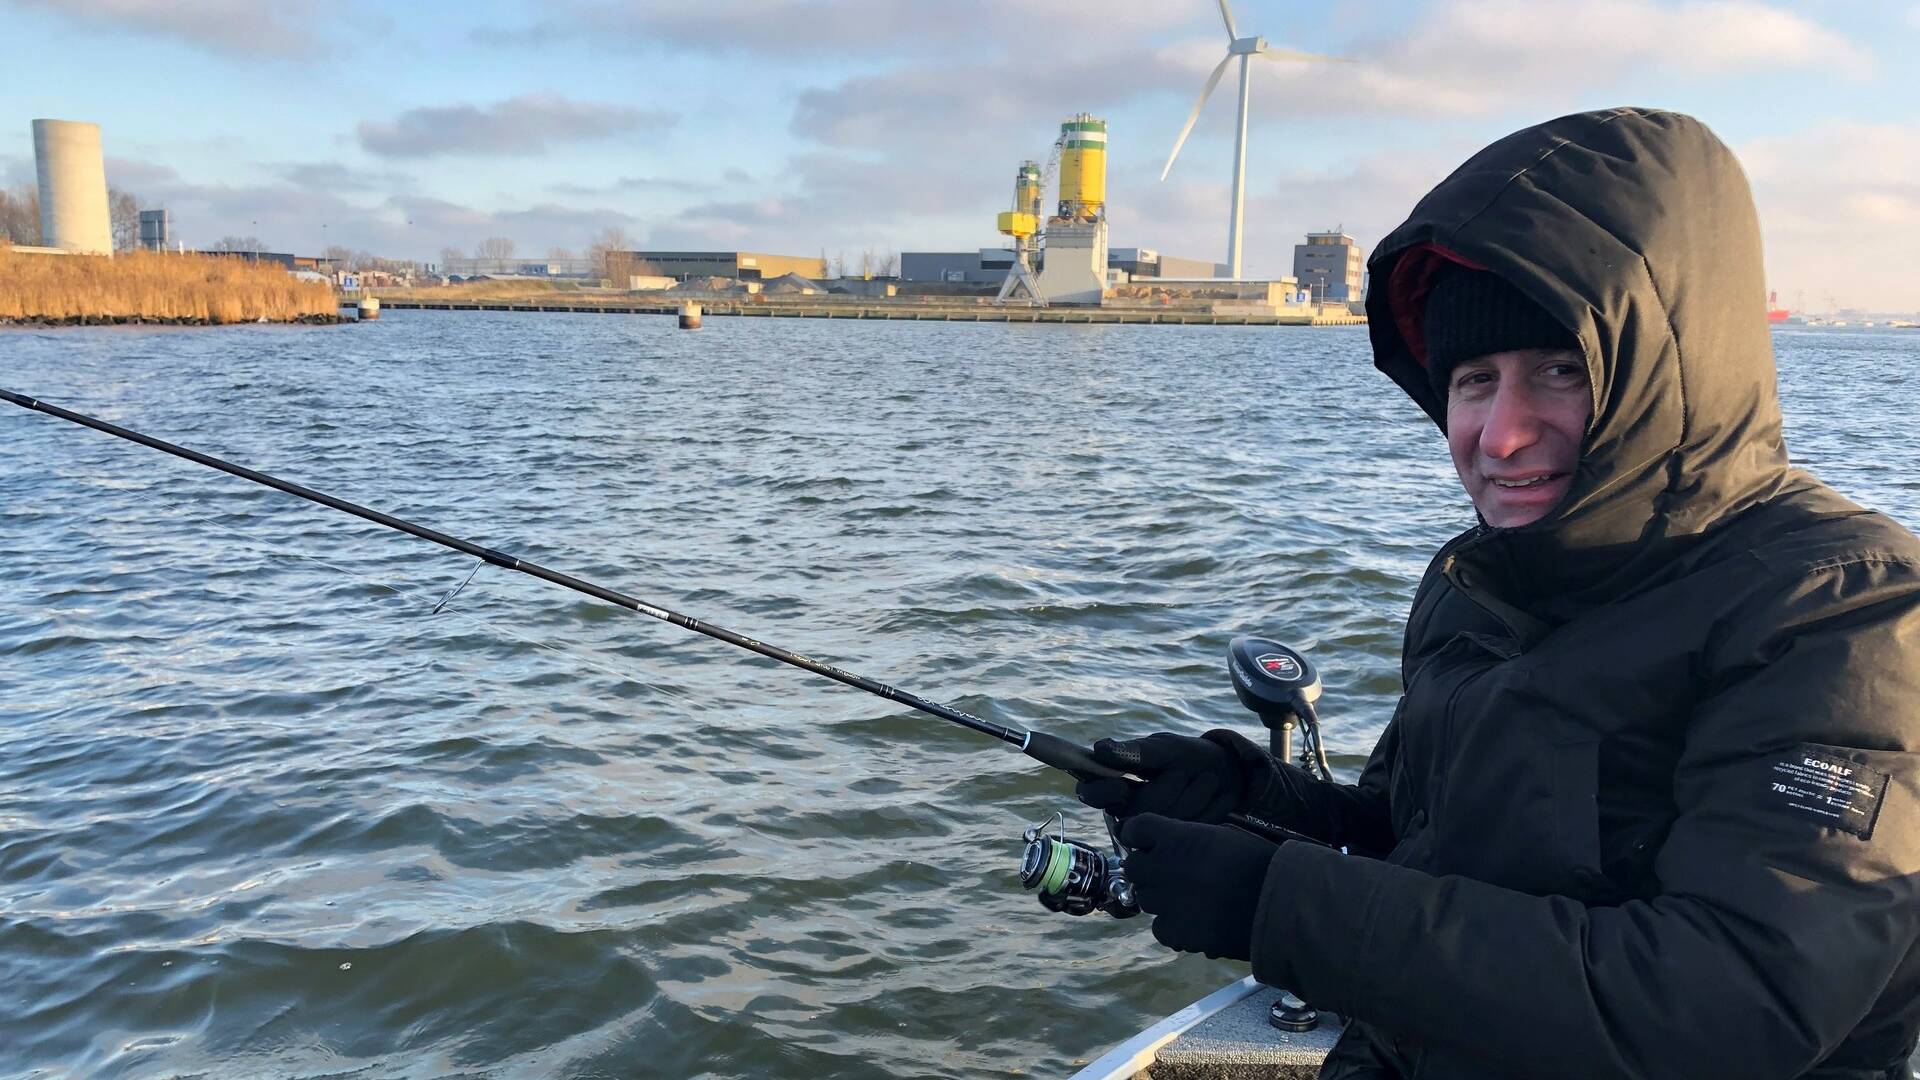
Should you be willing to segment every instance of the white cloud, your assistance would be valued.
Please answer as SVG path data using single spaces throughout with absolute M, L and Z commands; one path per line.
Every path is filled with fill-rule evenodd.
M 1897 312 L 1920 311 L 1920 270 L 1913 266 L 1912 253 L 1920 250 L 1920 125 L 1840 122 L 1788 135 L 1757 139 L 1735 148 L 1752 181 L 1765 239 L 1770 283 L 1786 303 L 1824 311 L 1829 294 L 1842 305 Z
M 275 174 L 297 187 L 338 192 L 346 191 L 359 192 L 389 191 L 411 187 L 412 178 L 396 171 L 361 169 L 338 162 L 283 162 L 270 167 Z
M 501 209 L 470 207 L 431 197 L 404 194 L 384 196 L 377 191 L 288 181 L 262 184 L 200 183 L 183 177 L 168 166 L 111 157 L 106 162 L 109 184 L 135 193 L 143 207 L 165 207 L 172 211 L 176 233 L 188 247 L 207 247 L 226 235 L 256 235 L 270 250 L 315 253 L 335 244 L 393 257 L 432 259 L 443 246 L 469 251 L 486 236 L 507 236 L 527 251 L 545 250 L 550 246 L 584 247 L 593 235 L 610 224 L 633 230 L 642 222 L 621 209 L 565 207 L 547 203 Z
M 318 18 L 311 5 L 293 0 L 169 0 L 165 4 L 144 0 L 10 0 L 15 6 L 40 8 L 92 26 L 173 39 L 213 52 L 244 58 L 270 59 L 281 58 L 310 59 L 327 50 L 326 19 Z
M 370 153 L 390 158 L 416 158 L 443 155 L 527 156 L 544 152 L 551 144 L 604 137 L 631 131 L 662 131 L 678 122 L 674 114 L 611 104 L 580 102 L 549 94 L 520 95 L 487 106 L 461 105 L 407 109 L 391 122 L 361 122 L 356 130 L 361 146 Z
M 984 47 L 996 49 L 1021 41 L 1071 40 L 1076 48 L 1102 45 L 1123 36 L 1136 36 L 1192 22 L 1197 13 L 1213 18 L 1205 8 L 1164 0 L 1102 0 L 1094 15 L 1084 0 L 969 0 L 963 5 L 875 0 L 705 0 L 698 4 L 642 4 L 571 0 L 529 27 L 511 30 L 482 29 L 473 36 L 485 44 L 501 46 L 563 42 L 627 51 L 753 55 L 787 61 L 825 57 L 895 57 L 905 54 L 947 56 Z
M 1871 54 L 1842 35 L 1790 9 L 1744 0 L 1688 0 L 1674 5 L 1644 0 L 1571 0 L 1546 4 L 1525 0 L 1444 0 L 1404 30 L 1357 38 L 1341 51 L 1353 61 L 1337 67 L 1280 62 L 1264 66 L 1256 82 L 1267 102 L 1310 103 L 1336 91 L 1343 110 L 1409 115 L 1479 115 L 1522 106 L 1583 103 L 1651 74 L 1684 80 L 1774 69 L 1806 69 L 1850 79 L 1864 78 L 1874 68 Z M 1189 76 L 1196 85 L 1217 59 L 1218 46 L 1196 46 L 1186 52 Z

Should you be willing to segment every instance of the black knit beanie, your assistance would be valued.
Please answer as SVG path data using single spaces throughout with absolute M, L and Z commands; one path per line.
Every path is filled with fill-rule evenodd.
M 1578 348 L 1576 337 L 1547 313 L 1497 275 L 1452 264 L 1442 269 L 1428 298 L 1423 316 L 1429 382 L 1442 403 L 1447 400 L 1449 380 L 1453 367 L 1461 361 L 1498 352 L 1530 348 Z

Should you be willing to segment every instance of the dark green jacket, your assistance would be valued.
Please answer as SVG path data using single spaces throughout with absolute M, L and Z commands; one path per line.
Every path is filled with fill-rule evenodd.
M 1443 181 L 1373 255 L 1368 309 L 1377 364 L 1440 424 L 1445 410 L 1427 386 L 1419 330 L 1425 288 L 1443 259 L 1496 271 L 1578 334 L 1591 376 L 1595 414 L 1567 502 L 1542 521 L 1516 529 L 1476 528 L 1444 546 L 1415 595 L 1403 652 L 1404 698 L 1357 786 L 1326 789 L 1311 812 L 1320 833 L 1382 859 L 1286 844 L 1272 862 L 1254 930 L 1254 973 L 1354 1020 L 1323 1077 L 1903 1077 L 1920 1018 L 1920 541 L 1886 517 L 1861 509 L 1790 464 L 1781 437 L 1757 220 L 1746 181 L 1729 150 L 1695 119 L 1655 110 L 1623 109 L 1565 117 L 1496 142 Z

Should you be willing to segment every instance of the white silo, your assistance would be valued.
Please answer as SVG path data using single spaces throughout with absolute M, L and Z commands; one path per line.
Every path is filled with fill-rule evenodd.
M 99 125 L 87 122 L 37 119 L 32 120 L 40 200 L 42 244 L 78 254 L 112 254 L 112 234 Z

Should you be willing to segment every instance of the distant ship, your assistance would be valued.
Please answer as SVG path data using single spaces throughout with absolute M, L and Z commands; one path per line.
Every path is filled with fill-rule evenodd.
M 1793 312 L 1779 305 L 1777 291 L 1769 291 L 1768 296 L 1768 302 L 1767 319 L 1770 324 L 1786 323 Z

